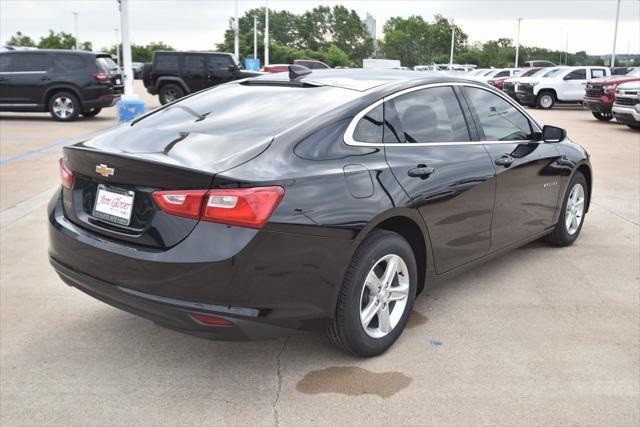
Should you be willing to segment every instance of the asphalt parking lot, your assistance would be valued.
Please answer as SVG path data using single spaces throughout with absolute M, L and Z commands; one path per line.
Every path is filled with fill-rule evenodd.
M 58 160 L 63 145 L 116 123 L 114 108 L 96 117 L 69 124 L 53 122 L 47 114 L 0 113 L 0 425 L 346 425 L 638 425 L 640 421 L 640 133 L 618 124 L 597 122 L 588 112 L 572 106 L 550 111 L 531 111 L 540 122 L 565 127 L 570 137 L 590 150 L 594 172 L 593 200 L 580 239 L 570 248 L 558 249 L 535 242 L 426 291 L 418 298 L 409 327 L 388 353 L 366 361 L 344 355 L 325 342 L 320 334 L 311 333 L 265 342 L 212 342 L 176 333 L 106 305 L 64 285 L 48 264 L 45 205 L 58 182 Z M 145 96 L 149 109 L 158 105 L 156 100 Z

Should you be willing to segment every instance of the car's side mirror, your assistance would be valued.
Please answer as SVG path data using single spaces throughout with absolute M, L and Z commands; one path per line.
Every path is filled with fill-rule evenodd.
M 554 143 L 563 141 L 566 137 L 566 131 L 565 129 L 553 126 L 545 125 L 542 130 L 542 140 L 545 142 Z

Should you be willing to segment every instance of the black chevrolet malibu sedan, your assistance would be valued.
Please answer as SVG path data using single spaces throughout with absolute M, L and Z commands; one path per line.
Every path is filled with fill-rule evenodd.
M 416 297 L 425 286 L 502 252 L 543 237 L 556 246 L 571 245 L 579 235 L 590 201 L 592 174 L 586 151 L 566 138 L 564 129 L 540 125 L 512 100 L 487 85 L 448 76 L 398 71 L 346 70 L 313 71 L 292 67 L 289 73 L 274 74 L 230 83 L 189 96 L 91 139 L 66 147 L 60 165 L 62 187 L 49 204 L 50 262 L 66 283 L 104 302 L 178 331 L 215 339 L 261 339 L 323 327 L 331 341 L 345 351 L 362 356 L 375 356 L 391 346 L 405 327 Z

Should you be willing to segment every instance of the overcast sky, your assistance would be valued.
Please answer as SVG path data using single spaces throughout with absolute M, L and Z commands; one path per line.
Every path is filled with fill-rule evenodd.
M 522 17 L 521 44 L 564 50 L 567 32 L 569 52 L 584 50 L 592 54 L 608 54 L 612 48 L 616 6 L 617 0 L 513 0 L 491 1 L 477 0 L 419 1 L 385 0 L 318 1 L 312 0 L 269 0 L 269 8 L 300 13 L 322 4 L 330 6 L 340 4 L 356 10 L 363 19 L 368 11 L 376 18 L 379 37 L 385 21 L 392 16 L 422 15 L 427 20 L 437 13 L 454 19 L 470 37 L 470 41 L 485 41 L 502 37 L 515 38 L 517 18 Z M 130 0 L 132 42 L 142 44 L 152 41 L 163 41 L 179 49 L 210 49 L 222 40 L 224 31 L 228 26 L 228 18 L 234 15 L 234 0 Z M 74 32 L 73 10 L 79 12 L 79 39 L 92 41 L 96 49 L 115 44 L 115 28 L 119 27 L 119 14 L 116 0 L 0 0 L 0 41 L 4 42 L 17 30 L 37 39 L 49 30 Z M 617 53 L 640 53 L 640 0 L 622 0 Z M 239 14 L 248 9 L 265 5 L 266 1 L 238 1 Z

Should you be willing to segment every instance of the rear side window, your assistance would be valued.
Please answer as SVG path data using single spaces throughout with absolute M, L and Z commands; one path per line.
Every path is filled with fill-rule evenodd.
M 381 143 L 383 138 L 383 105 L 380 104 L 365 115 L 357 124 L 353 134 L 353 139 L 358 142 L 375 143 Z
M 568 74 L 565 78 L 565 80 L 584 80 L 587 78 L 586 75 L 586 69 L 577 69 L 579 70 L 575 70 Z
M 451 142 L 464 142 L 470 140 L 468 129 L 462 111 L 452 87 L 435 87 L 414 91 L 392 99 L 386 103 L 395 112 L 390 112 L 390 116 L 396 115 L 407 143 Z
M 22 54 L 15 55 L 13 72 L 19 72 L 47 71 L 50 67 L 50 63 L 47 55 L 39 53 L 20 53 Z
M 178 70 L 178 54 L 159 54 L 155 56 L 154 66 L 159 69 L 172 70 Z
M 81 70 L 85 68 L 85 64 L 83 60 L 80 56 L 76 55 L 68 54 L 55 54 L 53 57 L 55 62 L 62 67 L 67 70 Z
M 480 126 L 486 140 L 491 141 L 513 141 L 528 140 L 532 139 L 531 127 L 528 119 L 511 104 L 499 96 L 486 90 L 470 87 L 464 87 L 463 90 L 473 109 L 479 121 Z
M 205 59 L 204 55 L 200 55 L 186 54 L 185 59 L 184 65 L 185 69 L 202 71 L 205 67 Z
M 5 54 L 7 55 L 0 55 L 0 72 L 8 72 L 12 71 L 13 55 Z

